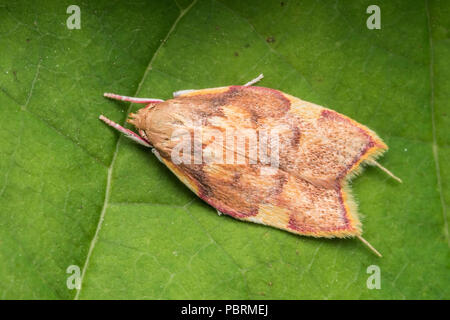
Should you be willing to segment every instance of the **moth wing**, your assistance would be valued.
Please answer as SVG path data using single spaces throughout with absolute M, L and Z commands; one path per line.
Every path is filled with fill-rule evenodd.
M 198 196 L 200 195 L 199 192 L 198 182 L 184 171 L 170 161 L 164 158 L 161 158 L 161 160 L 175 175 L 178 179 L 182 182 L 193 192 Z
M 377 134 L 365 126 L 348 117 L 337 112 L 292 96 L 284 94 L 291 104 L 289 114 L 298 119 L 298 127 L 301 134 L 298 145 L 290 149 L 286 161 L 295 164 L 298 174 L 312 183 L 327 186 L 340 185 L 341 180 L 348 180 L 361 172 L 362 165 L 376 159 L 389 149 Z
M 197 98 L 202 95 L 215 102 L 221 113 L 208 119 L 215 121 L 214 126 L 226 129 L 231 125 L 238 127 L 256 124 L 286 124 L 299 131 L 297 136 L 294 129 L 286 136 L 281 138 L 281 145 L 286 148 L 281 151 L 280 168 L 265 170 L 261 164 L 251 165 L 248 162 L 242 165 L 230 164 L 203 164 L 198 167 L 187 165 L 176 165 L 166 158 L 162 160 L 171 171 L 197 195 L 219 211 L 238 219 L 268 225 L 294 233 L 318 237 L 347 237 L 361 234 L 361 226 L 356 207 L 347 184 L 350 178 L 359 171 L 363 162 L 374 159 L 388 148 L 376 134 L 355 121 L 336 112 L 275 90 L 258 87 L 224 87 L 183 92 L 178 97 L 182 99 Z M 208 111 L 208 104 L 202 104 L 203 112 Z M 229 97 L 223 99 L 225 92 Z
M 316 237 L 324 237 L 331 238 L 335 237 L 342 238 L 356 236 L 362 234 L 361 224 L 358 215 L 356 207 L 348 188 L 344 185 L 342 188 L 330 189 L 314 185 L 305 180 L 293 176 L 289 176 L 281 192 L 276 196 L 269 200 L 259 204 L 257 215 L 245 217 L 244 220 L 271 226 L 297 234 Z

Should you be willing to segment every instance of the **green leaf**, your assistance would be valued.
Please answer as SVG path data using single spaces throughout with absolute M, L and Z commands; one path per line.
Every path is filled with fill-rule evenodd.
M 381 30 L 369 30 L 366 26 L 368 1 L 193 1 L 80 2 L 81 29 L 69 30 L 66 25 L 68 2 L 40 3 L 33 7 L 28 1 L 0 1 L 0 246 L 0 299 L 112 299 L 121 298 L 144 299 L 350 299 L 446 299 L 450 298 L 448 215 L 450 199 L 450 113 L 450 4 L 444 1 L 377 2 L 381 10 Z M 391 148 L 380 162 L 404 180 L 400 185 L 376 168 L 369 168 L 352 183 L 363 216 L 364 235 L 384 256 L 381 260 L 355 239 L 331 240 L 302 237 L 268 227 L 242 222 L 217 214 L 176 179 L 148 150 L 124 138 L 97 120 L 101 113 L 122 124 L 128 112 L 139 107 L 102 98 L 103 92 L 168 99 L 175 90 L 243 84 L 263 72 L 266 78 L 259 85 L 274 88 L 341 112 L 376 131 Z M 78 265 L 82 274 L 82 290 L 67 288 L 68 266 Z M 367 288 L 368 266 L 379 265 L 381 272 L 381 290 Z

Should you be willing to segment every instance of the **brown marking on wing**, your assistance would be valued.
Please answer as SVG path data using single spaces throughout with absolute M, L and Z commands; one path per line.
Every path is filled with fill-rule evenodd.
M 213 192 L 208 194 L 202 194 L 206 199 L 212 199 L 222 207 L 234 209 L 235 212 L 239 212 L 239 215 L 233 212 L 232 216 L 238 216 L 241 218 L 257 214 L 259 205 L 280 193 L 287 178 L 285 172 L 280 172 L 274 177 L 268 178 L 259 174 L 260 166 L 256 165 L 238 165 L 216 164 L 211 164 L 203 168 L 204 178 L 200 183 L 202 185 L 208 185 Z M 224 213 L 228 213 L 230 210 L 225 209 Z
M 303 107 L 298 107 L 290 113 L 290 117 L 296 118 L 297 128 L 301 134 L 298 146 L 290 148 L 286 145 L 282 145 L 285 152 L 281 152 L 280 167 L 299 176 L 316 185 L 333 188 L 339 185 L 341 179 L 354 169 L 354 165 L 366 154 L 373 149 L 383 149 L 384 145 L 381 140 L 364 127 L 334 111 L 317 106 L 312 106 L 307 104 Z
M 296 150 L 298 145 L 300 141 L 301 136 L 301 132 L 298 126 L 296 125 L 291 125 L 291 129 L 293 133 L 293 135 L 291 139 L 291 146 Z
M 247 110 L 251 112 L 253 121 L 257 122 L 261 119 L 280 118 L 284 116 L 290 109 L 290 101 L 279 91 L 272 89 L 261 87 L 257 87 L 231 86 L 227 93 L 230 97 L 230 103 L 233 104 L 239 105 Z
M 340 195 L 338 188 L 333 189 L 316 186 L 304 180 L 291 176 L 288 183 L 284 189 L 278 200 L 278 205 L 289 208 L 291 213 L 290 220 L 288 228 L 298 231 L 306 230 L 323 231 L 333 230 L 339 228 L 347 228 L 348 224 L 345 215 L 344 209 L 339 200 Z

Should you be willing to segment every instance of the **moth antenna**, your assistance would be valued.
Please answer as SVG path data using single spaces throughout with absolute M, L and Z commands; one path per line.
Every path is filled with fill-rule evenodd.
M 157 103 L 164 102 L 164 100 L 151 98 L 140 98 L 125 96 L 119 95 L 112 93 L 104 93 L 104 97 L 124 101 L 135 103 L 144 104 L 153 103 Z
M 362 242 L 373 252 L 378 256 L 381 258 L 382 256 L 369 242 L 362 237 L 358 235 L 357 234 L 357 238 Z
M 391 177 L 400 183 L 402 183 L 402 180 L 396 176 L 390 171 L 381 165 L 376 161 L 374 160 L 372 160 L 368 162 L 370 163 L 377 166 L 379 168 Z
M 251 86 L 256 83 L 260 81 L 263 77 L 264 79 L 264 75 L 262 74 L 259 75 L 259 76 L 245 84 L 243 85 L 246 86 Z
M 128 138 L 142 145 L 147 147 L 151 147 L 151 146 L 150 142 L 145 139 L 134 132 L 128 129 L 127 129 L 120 125 L 107 118 L 100 114 L 99 119 L 106 123 L 108 125 L 114 128 L 125 135 Z

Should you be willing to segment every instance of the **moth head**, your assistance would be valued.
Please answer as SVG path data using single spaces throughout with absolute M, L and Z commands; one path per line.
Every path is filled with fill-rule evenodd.
M 192 109 L 194 108 L 191 104 L 181 102 L 176 99 L 172 99 L 164 102 L 148 106 L 139 110 L 135 113 L 131 113 L 129 116 L 128 122 L 134 125 L 139 131 L 142 130 L 150 143 L 162 153 L 169 153 L 178 140 L 172 139 L 175 136 L 180 139 L 180 131 L 187 133 L 193 130 L 195 121 L 193 115 Z

